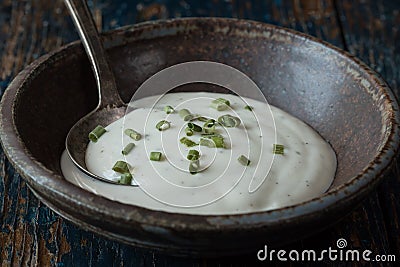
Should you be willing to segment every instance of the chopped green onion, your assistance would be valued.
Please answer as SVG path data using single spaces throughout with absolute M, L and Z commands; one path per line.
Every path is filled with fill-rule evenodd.
M 243 164 L 241 165 L 247 166 L 249 165 L 251 161 L 246 157 L 243 155 L 239 156 L 238 159 L 239 163 Z
M 216 147 L 216 146 L 213 140 L 212 139 L 204 138 L 200 138 L 199 144 L 200 146 L 204 146 L 212 148 Z
M 180 144 L 181 143 L 187 146 L 188 147 L 192 147 L 198 144 L 186 137 L 182 137 L 180 140 Z
M 171 106 L 168 105 L 164 107 L 164 111 L 168 114 L 170 114 L 174 112 L 174 108 Z
M 132 176 L 129 172 L 127 173 L 123 173 L 118 181 L 118 183 L 128 185 L 130 185 L 132 181 Z
M 196 119 L 202 122 L 206 122 L 208 119 L 209 121 L 209 119 L 203 116 L 199 116 L 201 117 L 197 117 Z
M 218 118 L 218 122 L 225 127 L 237 127 L 240 123 L 241 122 L 239 118 L 228 114 L 221 116 Z
M 189 122 L 187 125 L 189 126 L 187 127 L 193 131 L 198 132 L 202 132 L 202 127 L 199 126 L 199 125 Z
M 117 161 L 114 165 L 112 169 L 114 171 L 122 174 L 127 173 L 129 173 L 129 167 L 127 162 L 123 161 Z
M 191 161 L 195 161 L 199 159 L 200 157 L 199 151 L 195 150 L 189 150 L 187 157 L 187 159 Z
M 170 122 L 169 122 L 165 120 L 162 120 L 156 124 L 156 127 L 159 131 L 163 131 L 169 128 L 170 128 Z
M 135 144 L 134 143 L 130 143 L 126 145 L 122 151 L 122 154 L 125 155 L 129 154 L 130 151 L 134 148 Z
M 209 119 L 204 123 L 203 127 L 211 127 L 215 125 L 216 123 L 217 122 L 213 119 Z
M 228 106 L 230 106 L 230 104 L 229 100 L 222 98 L 217 98 L 216 100 L 225 104 Z
M 136 131 L 132 129 L 125 129 L 124 133 L 131 138 L 136 141 L 140 140 L 141 138 L 141 134 Z
M 214 142 L 216 147 L 219 148 L 225 148 L 224 140 L 222 136 L 218 135 L 213 135 L 215 136 L 211 136 L 211 140 Z
M 225 146 L 223 136 L 222 136 L 218 134 L 205 134 L 200 138 L 199 145 L 204 146 L 210 147 L 225 148 Z
M 107 132 L 101 125 L 97 125 L 99 126 L 96 126 L 94 130 L 93 130 L 89 133 L 88 138 L 93 142 L 97 142 L 100 137 L 106 132 Z
M 160 161 L 162 154 L 161 152 L 150 152 L 150 157 L 149 155 L 150 160 L 155 161 Z
M 213 101 L 210 106 L 211 107 L 219 111 L 223 111 L 227 109 L 228 107 L 228 106 L 224 104 L 219 102 L 215 102 Z
M 252 111 L 253 109 L 251 106 L 247 105 L 243 108 L 246 110 Z
M 273 153 L 275 154 L 279 154 L 284 155 L 284 145 L 280 144 L 273 144 Z
M 185 130 L 186 135 L 188 136 L 192 136 L 193 134 L 193 130 L 188 127 L 186 127 Z
M 221 98 L 219 98 L 212 101 L 210 107 L 211 107 L 219 111 L 221 111 L 225 110 L 230 106 L 230 102 L 228 100 Z
M 208 119 L 204 124 L 203 126 L 204 132 L 208 134 L 212 134 L 215 133 L 215 127 L 216 121 L 213 119 Z
M 205 127 L 203 128 L 205 133 L 208 134 L 214 134 L 215 132 L 215 125 L 214 125 L 210 127 Z
M 197 173 L 200 166 L 199 160 L 194 160 L 196 161 L 190 161 L 189 166 L 189 170 L 190 174 L 192 174 L 193 175 Z
M 181 118 L 185 121 L 189 121 L 193 119 L 194 117 L 194 115 L 190 113 L 191 112 L 187 109 L 180 109 L 182 110 L 178 110 L 180 111 L 178 112 Z

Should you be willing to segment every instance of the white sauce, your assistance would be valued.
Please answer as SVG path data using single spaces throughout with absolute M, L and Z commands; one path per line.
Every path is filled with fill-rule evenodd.
M 306 124 L 276 107 L 271 107 L 273 118 L 265 115 L 270 113 L 266 103 L 250 99 L 242 99 L 233 95 L 206 93 L 172 93 L 162 97 L 158 96 L 147 97 L 133 102 L 135 109 L 125 117 L 107 126 L 107 132 L 95 143 L 89 143 L 87 151 L 86 160 L 89 171 L 116 181 L 120 175 L 111 170 L 116 160 L 123 160 L 129 163 L 135 181 L 140 187 L 113 185 L 98 181 L 85 175 L 74 166 L 65 151 L 61 159 L 62 172 L 67 180 L 87 190 L 110 199 L 151 209 L 180 213 L 199 214 L 234 214 L 275 209 L 299 203 L 320 196 L 329 188 L 336 170 L 336 156 L 330 145 Z M 239 127 L 231 128 L 216 127 L 223 136 L 227 148 L 211 148 L 200 146 L 189 148 L 180 143 L 179 139 L 185 135 L 186 122 L 178 115 L 177 111 L 184 108 L 189 109 L 191 113 L 213 118 L 228 114 L 239 117 L 242 122 Z M 198 149 L 201 155 L 200 162 L 203 171 L 193 175 L 187 171 L 189 163 L 186 158 L 189 149 Z M 231 102 L 232 110 L 218 111 L 209 107 L 212 100 L 219 97 L 227 99 Z M 125 128 L 132 128 L 142 134 L 142 140 L 134 141 L 122 133 Z M 171 121 L 171 128 L 161 132 L 155 128 L 156 123 L 164 119 Z M 284 155 L 274 155 L 271 150 L 274 143 L 285 145 Z M 163 153 L 162 161 L 157 162 L 148 160 L 151 151 L 158 151 Z M 130 142 L 137 144 L 126 157 L 121 154 L 122 148 Z M 244 155 L 251 160 L 250 166 L 243 166 L 236 160 L 239 155 Z M 162 110 L 165 105 L 172 105 L 177 110 L 172 114 L 167 114 Z M 187 137 L 198 143 L 200 134 Z M 252 112 L 244 109 L 245 104 L 254 108 Z M 202 127 L 204 122 L 193 121 Z

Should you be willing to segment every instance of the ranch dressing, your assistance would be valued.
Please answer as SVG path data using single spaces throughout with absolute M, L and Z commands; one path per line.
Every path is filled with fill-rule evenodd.
M 336 169 L 336 156 L 330 145 L 319 136 L 314 130 L 298 119 L 271 105 L 272 119 L 261 117 L 256 114 L 269 109 L 266 103 L 246 98 L 243 99 L 233 95 L 199 92 L 194 93 L 173 93 L 160 96 L 147 97 L 131 103 L 135 109 L 124 117 L 106 127 L 107 131 L 96 143 L 90 142 L 87 149 L 86 162 L 88 169 L 98 175 L 118 181 L 120 175 L 112 170 L 114 163 L 120 159 L 129 163 L 133 178 L 138 187 L 108 184 L 89 177 L 75 167 L 65 151 L 60 159 L 63 174 L 67 180 L 89 191 L 113 200 L 152 209 L 178 213 L 201 214 L 231 214 L 270 210 L 296 204 L 319 196 L 327 190 L 332 182 Z M 213 148 L 202 146 L 187 147 L 179 142 L 180 138 L 186 136 L 185 129 L 187 123 L 178 115 L 178 111 L 185 108 L 194 114 L 216 119 L 222 115 L 229 114 L 240 118 L 241 122 L 238 127 L 228 128 L 217 126 L 218 131 L 224 138 L 225 148 Z M 193 175 L 188 172 L 189 161 L 185 158 L 191 148 L 200 151 L 200 172 Z M 230 101 L 231 108 L 220 112 L 210 107 L 211 100 L 222 98 Z M 142 134 L 142 139 L 136 142 L 122 132 L 127 128 L 131 128 Z M 171 123 L 171 128 L 159 132 L 154 126 L 160 121 L 165 119 Z M 131 142 L 135 143 L 135 147 L 126 157 L 121 154 L 122 147 Z M 149 161 L 149 154 L 153 151 L 162 152 L 161 161 Z M 273 144 L 282 144 L 284 148 L 284 155 L 272 153 Z M 252 162 L 247 166 L 240 164 L 237 159 L 241 154 L 245 156 Z M 167 105 L 174 107 L 176 112 L 167 115 L 163 109 Z M 201 134 L 186 137 L 197 143 Z M 195 120 L 193 122 L 201 126 L 205 123 Z M 252 111 L 243 108 L 247 105 L 252 106 Z M 250 190 L 252 184 L 258 185 Z

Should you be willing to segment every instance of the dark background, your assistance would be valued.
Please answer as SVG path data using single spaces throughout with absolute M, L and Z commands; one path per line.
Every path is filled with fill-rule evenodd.
M 128 0 L 89 0 L 89 4 L 92 9 L 97 23 L 104 31 L 125 25 L 156 19 L 193 16 L 210 16 L 244 18 L 285 26 L 318 37 L 346 50 L 361 59 L 382 75 L 399 98 L 400 68 L 400 0 L 375 1 L 371 0 L 348 1 L 342 0 L 278 0 L 272 1 L 207 0 L 203 1 L 181 0 L 136 1 Z M 178 258 L 113 242 L 96 234 L 82 230 L 53 212 L 38 200 L 11 166 L 0 148 L 0 266 L 205 266 L 253 266 L 259 263 L 255 254 L 215 259 L 202 259 Z M 62 0 L 0 0 L 0 93 L 2 94 L 14 76 L 28 64 L 40 56 L 78 38 Z M 336 248 L 336 242 L 340 237 L 348 241 L 347 249 L 371 250 L 374 254 L 394 254 L 400 262 L 400 229 L 399 225 L 400 209 L 400 174 L 398 163 L 382 185 L 375 192 L 350 214 L 343 214 L 343 220 L 331 228 L 319 234 L 291 244 L 283 249 L 314 249 L 320 251 L 329 247 Z M 357 263 L 324 261 L 315 265 L 349 266 Z M 387 267 L 389 263 L 375 263 Z M 369 265 L 363 261 L 356 265 Z

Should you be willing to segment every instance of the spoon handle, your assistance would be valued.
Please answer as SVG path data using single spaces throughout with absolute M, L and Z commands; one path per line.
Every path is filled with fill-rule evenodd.
M 114 106 L 122 106 L 124 104 L 119 95 L 116 84 L 114 75 L 108 63 L 104 48 L 100 37 L 89 9 L 85 0 L 64 0 L 65 3 L 70 13 L 90 61 L 94 73 L 97 86 L 98 87 L 99 103 L 97 108 L 102 108 Z

